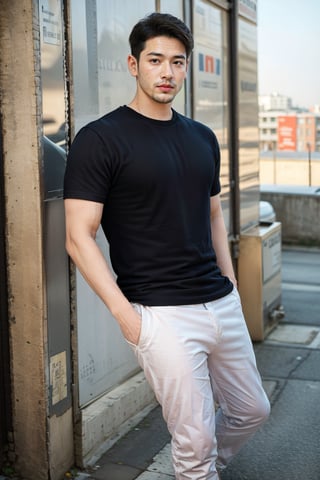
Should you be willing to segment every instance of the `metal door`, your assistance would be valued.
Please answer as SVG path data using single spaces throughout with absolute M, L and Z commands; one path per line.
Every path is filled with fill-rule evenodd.
M 66 104 L 64 58 L 63 0 L 39 0 L 41 52 L 42 104 L 43 122 L 43 135 L 42 139 L 43 155 L 44 204 L 44 217 L 45 265 L 47 289 L 48 343 L 50 385 L 49 390 L 49 415 L 61 415 L 71 407 L 71 358 L 70 335 L 69 274 L 68 259 L 65 249 L 65 229 L 63 199 L 63 181 L 66 157 L 65 147 L 66 139 Z

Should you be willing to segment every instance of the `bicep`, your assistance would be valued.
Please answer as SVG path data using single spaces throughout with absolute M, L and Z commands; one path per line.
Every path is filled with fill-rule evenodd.
M 67 238 L 71 238 L 83 235 L 88 235 L 94 238 L 99 227 L 101 221 L 103 210 L 103 204 L 101 203 L 91 201 L 76 199 L 65 199 L 64 203 L 65 207 L 66 229 Z

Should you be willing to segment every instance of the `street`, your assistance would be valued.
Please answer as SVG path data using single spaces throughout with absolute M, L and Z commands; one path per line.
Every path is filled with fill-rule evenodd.
M 272 411 L 270 419 L 252 440 L 244 448 L 229 467 L 222 477 L 223 480 L 320 480 L 320 443 L 319 439 L 320 421 L 320 251 L 289 248 L 282 251 L 282 301 L 285 311 L 285 317 L 264 342 L 255 345 L 257 361 L 265 386 L 270 388 Z

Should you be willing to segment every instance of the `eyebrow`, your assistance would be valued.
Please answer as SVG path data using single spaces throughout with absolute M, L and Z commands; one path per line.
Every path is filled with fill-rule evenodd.
M 164 57 L 165 55 L 161 53 L 157 52 L 150 52 L 146 55 L 149 56 Z M 178 59 L 182 59 L 186 60 L 186 55 L 184 54 L 176 54 L 178 55 L 174 55 L 173 58 Z

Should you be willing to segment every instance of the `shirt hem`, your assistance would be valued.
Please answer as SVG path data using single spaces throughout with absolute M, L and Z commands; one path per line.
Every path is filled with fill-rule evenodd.
M 163 296 L 163 299 L 148 300 L 147 298 L 140 298 L 133 296 L 127 296 L 128 300 L 132 303 L 137 303 L 147 307 L 159 307 L 172 306 L 193 305 L 206 303 L 223 298 L 233 291 L 234 286 L 230 280 L 230 285 L 221 292 L 199 297 L 192 296 L 188 295 L 188 296 L 181 297 L 176 296 L 171 298 Z

